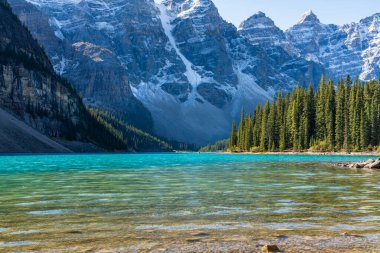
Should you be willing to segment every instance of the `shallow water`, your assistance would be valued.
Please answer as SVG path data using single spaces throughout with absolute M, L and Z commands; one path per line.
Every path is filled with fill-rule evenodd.
M 98 251 L 125 252 L 170 250 L 179 251 L 232 251 L 237 247 L 244 250 L 246 246 L 254 251 L 262 244 L 273 243 L 281 245 L 284 250 L 297 252 L 317 250 L 326 251 L 339 248 L 341 252 L 352 249 L 353 244 L 358 252 L 371 250 L 380 252 L 380 172 L 360 171 L 331 168 L 328 164 L 333 162 L 365 160 L 369 157 L 335 156 L 183 154 L 127 154 L 123 155 L 58 155 L 36 156 L 0 156 L 0 252 L 41 252 Z M 348 232 L 351 236 L 341 236 L 341 232 Z

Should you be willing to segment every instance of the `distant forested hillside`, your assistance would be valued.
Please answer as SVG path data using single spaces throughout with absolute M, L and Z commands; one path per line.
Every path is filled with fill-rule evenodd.
M 202 152 L 214 152 L 223 151 L 227 151 L 227 150 L 229 146 L 229 141 L 227 138 L 226 140 L 222 140 L 218 141 L 214 144 L 205 146 L 200 149 L 199 151 Z

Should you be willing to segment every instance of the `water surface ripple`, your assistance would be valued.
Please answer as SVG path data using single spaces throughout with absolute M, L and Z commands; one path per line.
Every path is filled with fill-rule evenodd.
M 145 154 L 0 156 L 0 252 L 8 250 L 38 252 L 94 251 L 129 252 L 144 250 L 156 252 L 166 248 L 188 252 L 221 250 L 230 251 L 252 246 L 256 248 L 265 243 L 275 243 L 291 252 L 333 251 L 355 250 L 359 252 L 380 251 L 380 172 L 347 170 L 335 168 L 327 165 L 334 162 L 365 160 L 369 157 L 288 155 L 242 155 L 196 154 Z

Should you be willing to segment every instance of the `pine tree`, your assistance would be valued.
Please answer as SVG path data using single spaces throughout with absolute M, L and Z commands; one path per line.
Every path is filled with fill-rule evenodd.
M 255 109 L 253 124 L 253 147 L 259 147 L 260 145 L 261 132 L 262 116 L 262 108 L 260 104 Z
M 270 105 L 269 100 L 265 105 L 263 110 L 261 124 L 260 143 L 260 150 L 263 151 L 267 151 L 268 149 L 268 117 L 270 109 Z
M 280 92 L 277 99 L 277 110 L 278 130 L 279 138 L 278 143 L 278 147 L 280 151 L 284 151 L 286 148 L 286 119 L 285 115 L 286 107 L 286 103 L 284 98 L 282 92 Z
M 322 76 L 321 81 L 317 90 L 316 97 L 316 134 L 317 132 L 316 140 L 318 141 L 322 141 L 326 139 L 326 131 L 327 133 L 326 126 L 326 114 L 325 116 L 326 110 L 326 83 L 325 78 L 326 77 Z
M 362 97 L 362 87 L 361 87 L 359 79 L 357 78 L 354 83 L 351 90 L 350 95 L 350 138 L 352 142 L 352 144 L 355 150 L 360 150 L 361 140 L 360 142 L 361 135 L 360 130 L 361 122 L 362 102 L 363 104 Z
M 242 108 L 241 113 L 239 125 L 238 129 L 237 138 L 237 147 L 241 149 L 242 150 L 244 146 L 245 141 L 244 136 L 245 138 L 244 132 L 245 114 L 244 108 Z
M 268 118 L 268 150 L 270 151 L 274 151 L 277 149 L 278 145 L 278 141 L 277 124 L 278 124 L 277 119 L 277 109 L 276 104 L 274 101 L 272 104 L 271 102 Z
M 315 129 L 315 113 L 314 96 L 314 92 L 312 84 L 310 84 L 306 93 L 305 94 L 304 104 L 303 119 L 303 132 L 304 148 L 306 147 L 310 147 L 310 143 L 312 138 L 313 138 Z
M 229 148 L 232 149 L 237 146 L 237 134 L 236 123 L 234 120 L 232 124 L 232 129 L 230 134 L 229 143 Z
M 346 78 L 345 82 L 344 91 L 344 141 L 343 146 L 344 150 L 349 151 L 349 148 L 351 144 L 350 133 L 350 104 L 351 104 L 350 100 L 351 80 L 350 76 L 348 75 Z
M 340 79 L 338 83 L 337 91 L 336 96 L 336 109 L 335 107 L 336 115 L 335 136 L 335 141 L 337 149 L 341 149 L 342 148 L 344 144 L 345 134 L 345 89 L 342 78 Z
M 325 110 L 326 122 L 326 139 L 330 149 L 332 150 L 334 148 L 335 144 L 335 107 L 336 109 L 335 102 L 335 91 L 333 82 L 330 78 L 326 91 L 326 105 Z
M 245 141 L 244 150 L 249 151 L 253 144 L 253 120 L 251 115 L 249 115 L 246 120 L 245 127 Z
M 366 139 L 367 131 L 365 125 L 366 124 L 365 117 L 365 112 L 364 107 L 362 107 L 360 113 L 360 121 L 359 125 L 360 127 L 359 131 L 360 135 L 359 144 L 359 148 L 360 150 L 364 150 L 368 145 L 367 144 L 367 137 Z
M 293 92 L 291 98 L 290 106 L 289 108 L 290 118 L 291 144 L 293 150 L 298 151 L 302 149 L 302 138 L 301 129 L 302 109 L 303 101 L 301 88 L 298 84 L 297 86 Z
M 351 143 L 352 147 L 355 147 L 357 139 L 356 135 L 357 135 L 356 127 L 356 123 L 355 125 L 357 115 L 356 108 L 357 108 L 356 101 L 356 95 L 358 87 L 356 83 L 354 83 L 350 91 L 349 108 L 349 119 L 350 117 L 349 124 L 349 131 L 350 145 Z

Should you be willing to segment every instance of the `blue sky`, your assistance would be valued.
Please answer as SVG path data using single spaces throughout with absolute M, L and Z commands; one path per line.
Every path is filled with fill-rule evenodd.
M 238 26 L 241 22 L 253 14 L 259 11 L 265 12 L 269 17 L 273 19 L 277 26 L 283 29 L 286 29 L 297 23 L 300 18 L 306 11 L 311 10 L 316 14 L 323 23 L 329 24 L 333 23 L 339 25 L 357 21 L 380 11 L 380 0 L 213 0 L 218 8 L 220 13 L 224 19 Z

